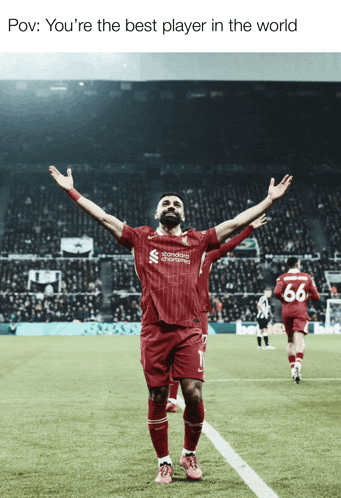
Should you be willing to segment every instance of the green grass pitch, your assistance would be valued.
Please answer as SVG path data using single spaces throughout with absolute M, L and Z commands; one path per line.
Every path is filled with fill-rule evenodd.
M 201 438 L 197 453 L 203 473 L 202 482 L 188 482 L 179 462 L 183 441 L 183 423 L 181 410 L 169 416 L 170 453 L 174 464 L 174 479 L 170 486 L 161 486 L 155 483 L 157 462 L 147 429 L 147 390 L 139 360 L 139 337 L 112 336 L 72 337 L 20 337 L 0 336 L 1 439 L 0 444 L 0 496 L 4 498 L 38 497 L 93 498 L 108 497 L 123 498 L 177 497 L 251 498 L 255 496 L 239 476 L 225 461 L 204 434 Z M 204 388 L 206 419 L 280 498 L 320 498 L 341 497 L 341 489 L 339 481 L 341 447 L 340 424 L 341 375 L 340 368 L 341 336 L 309 336 L 306 341 L 306 352 L 302 369 L 303 381 L 297 386 L 290 378 L 290 368 L 287 360 L 285 336 L 269 336 L 276 350 L 257 350 L 255 336 L 218 335 L 209 337 L 206 358 L 206 381 Z

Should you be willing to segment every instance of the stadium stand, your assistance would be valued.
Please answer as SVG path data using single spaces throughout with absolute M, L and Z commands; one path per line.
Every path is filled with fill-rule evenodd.
M 102 270 L 104 261 L 110 261 L 111 274 L 109 294 L 110 302 L 105 313 L 106 319 L 114 321 L 139 321 L 141 317 L 139 302 L 141 287 L 134 268 L 133 257 L 104 230 L 82 212 L 74 207 L 69 199 L 50 182 L 40 186 L 36 175 L 28 174 L 13 182 L 6 213 L 4 234 L 2 239 L 0 264 L 1 302 L 0 321 L 62 321 L 103 319 Z M 213 296 L 217 296 L 224 305 L 221 314 L 212 312 L 210 321 L 255 320 L 257 299 L 265 285 L 274 285 L 276 276 L 284 271 L 286 258 L 289 254 L 308 255 L 303 267 L 314 275 L 318 287 L 324 295 L 319 303 L 310 303 L 311 320 L 324 320 L 325 299 L 329 296 L 329 288 L 324 276 L 325 269 L 340 269 L 340 263 L 324 253 L 318 254 L 311 227 L 302 202 L 300 185 L 268 213 L 268 224 L 254 234 L 259 246 L 258 255 L 240 258 L 236 251 L 214 264 L 210 276 L 210 289 Z M 252 178 L 240 184 L 237 179 L 231 179 L 228 190 L 223 186 L 208 186 L 208 179 L 195 190 L 186 185 L 180 190 L 186 200 L 187 220 L 194 226 L 201 229 L 217 224 L 227 218 L 231 218 L 247 207 L 257 203 L 264 195 L 264 185 L 256 184 Z M 123 219 L 132 218 L 127 222 L 133 226 L 147 224 L 152 214 L 149 204 L 144 204 L 143 197 L 145 185 L 137 185 L 133 192 L 124 179 L 98 175 L 95 183 L 90 182 L 93 176 L 84 174 L 80 180 L 79 190 L 106 210 Z M 326 229 L 326 237 L 332 252 L 337 246 L 337 229 L 333 207 L 338 207 L 337 192 L 317 194 L 310 215 L 318 214 Z M 60 249 L 61 237 L 85 237 L 94 238 L 94 258 L 62 258 Z M 52 294 L 47 292 L 36 282 L 27 283 L 29 270 L 61 271 L 60 290 L 54 288 Z
M 51 160 L 63 173 L 69 166 L 73 170 L 76 188 L 104 209 L 134 227 L 152 223 L 159 192 L 173 190 L 185 195 L 186 223 L 198 229 L 206 229 L 234 216 L 265 197 L 269 180 L 273 175 L 278 180 L 288 173 L 294 173 L 294 182 L 287 196 L 267 212 L 268 224 L 255 233 L 256 242 L 253 251 L 235 251 L 213 266 L 210 279 L 212 298 L 217 297 L 223 305 L 223 311 L 211 314 L 211 321 L 255 320 L 256 302 L 265 285 L 274 286 L 276 276 L 284 271 L 286 258 L 291 255 L 302 257 L 304 269 L 313 274 L 322 297 L 318 303 L 309 303 L 311 319 L 323 320 L 326 299 L 330 296 L 330 289 L 324 275 L 325 270 L 340 270 L 341 229 L 339 224 L 341 200 L 339 173 L 340 144 L 338 130 L 340 94 L 339 83 L 173 81 L 153 82 L 87 81 L 81 87 L 78 81 L 63 81 L 63 93 L 55 94 L 48 81 L 3 82 L 0 90 L 3 106 L 0 118 L 6 132 L 2 138 L 0 189 L 0 320 L 28 321 L 39 320 L 89 320 L 140 321 L 141 312 L 139 307 L 140 283 L 135 273 L 132 256 L 101 227 L 73 205 L 71 200 L 53 183 L 47 169 Z M 62 258 L 61 239 L 65 237 L 93 239 L 93 257 Z M 48 289 L 35 281 L 29 282 L 28 273 L 32 271 L 61 272 L 61 281 Z
M 5 228 L 1 251 L 5 253 L 43 255 L 60 253 L 60 237 L 81 237 L 85 235 L 94 239 L 95 251 L 99 254 L 113 254 L 126 253 L 125 249 L 118 245 L 114 239 L 80 210 L 72 209 L 71 201 L 50 182 L 46 185 L 38 185 L 32 177 L 28 176 L 14 185 L 5 219 Z M 259 202 L 266 193 L 266 181 L 256 184 L 252 178 L 248 183 L 230 182 L 228 190 L 223 186 L 213 188 L 205 187 L 194 190 L 188 188 L 181 191 L 186 197 L 186 213 L 191 226 L 202 229 L 217 225 L 226 219 L 230 219 L 247 208 Z M 269 224 L 256 234 L 261 252 L 269 254 L 305 254 L 317 250 L 309 232 L 309 227 L 302 204 L 300 192 L 297 188 L 286 197 L 280 205 L 275 205 L 268 215 Z M 109 213 L 113 213 L 120 219 L 125 220 L 129 216 L 127 223 L 134 227 L 149 224 L 150 216 L 144 203 L 144 188 L 140 185 L 132 190 L 127 184 L 119 181 L 115 178 L 97 177 L 97 185 L 90 187 L 92 180 L 91 176 L 82 175 L 79 190 Z
M 88 295 L 82 294 L 55 294 L 47 296 L 40 292 L 35 293 L 8 293 L 0 292 L 0 322 L 36 322 L 91 321 L 101 321 L 101 293 Z
M 333 186 L 321 192 L 317 189 L 317 195 L 315 200 L 315 204 L 319 217 L 324 225 L 330 248 L 330 252 L 333 254 L 336 252 L 341 253 L 341 229 L 339 219 L 340 221 L 341 209 L 341 190 L 337 187 Z

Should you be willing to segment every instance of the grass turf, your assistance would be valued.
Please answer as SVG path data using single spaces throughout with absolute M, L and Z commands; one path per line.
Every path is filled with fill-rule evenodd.
M 174 464 L 174 476 L 172 486 L 161 486 L 154 483 L 157 463 L 147 428 L 147 392 L 139 360 L 139 338 L 120 336 L 66 337 L 16 337 L 0 336 L 1 434 L 0 475 L 0 496 L 6 498 L 59 496 L 67 498 L 116 497 L 146 498 L 153 497 L 219 497 L 250 498 L 255 496 L 234 470 L 228 465 L 206 437 L 202 436 L 198 449 L 198 456 L 203 472 L 202 482 L 188 482 L 178 462 L 183 442 L 183 428 L 182 413 L 169 414 L 170 453 Z M 303 380 L 298 386 L 290 380 L 290 370 L 286 355 L 285 336 L 274 336 L 270 339 L 276 350 L 256 350 L 256 337 L 229 335 L 209 336 L 204 393 L 206 419 L 236 451 L 281 498 L 320 498 L 341 497 L 338 481 L 339 456 L 341 452 L 339 432 L 339 403 L 341 387 L 339 364 L 341 349 L 341 336 L 309 336 L 302 370 Z

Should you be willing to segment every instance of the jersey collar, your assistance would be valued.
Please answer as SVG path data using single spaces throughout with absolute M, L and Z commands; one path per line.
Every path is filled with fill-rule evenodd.
M 163 236 L 161 235 L 166 235 L 164 234 L 163 234 L 159 228 L 159 226 L 156 230 L 157 234 Z M 175 234 L 174 235 L 178 236 L 182 234 L 182 232 L 180 228 L 179 231 Z
M 293 269 L 290 269 L 289 268 L 288 273 L 299 273 L 300 271 L 300 270 L 296 268 L 291 268 Z

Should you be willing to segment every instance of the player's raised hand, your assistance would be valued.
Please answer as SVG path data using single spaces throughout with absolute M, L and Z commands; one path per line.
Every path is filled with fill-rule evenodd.
M 62 175 L 54 166 L 50 166 L 49 169 L 51 175 L 57 184 L 58 186 L 67 191 L 68 191 L 73 188 L 73 179 L 72 175 L 71 168 L 67 168 L 67 176 Z
M 252 222 L 251 225 L 254 229 L 256 229 L 266 224 L 267 222 L 266 216 L 264 213 L 263 215 Z
M 268 192 L 268 196 L 269 196 L 272 202 L 274 202 L 280 198 L 284 195 L 285 195 L 292 181 L 293 177 L 289 175 L 286 175 L 280 183 L 276 186 L 275 187 L 275 182 L 274 178 L 272 178 L 270 184 Z

